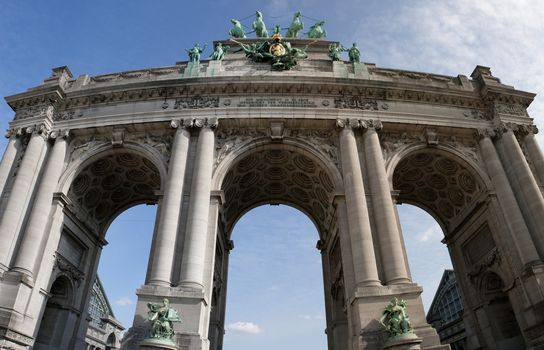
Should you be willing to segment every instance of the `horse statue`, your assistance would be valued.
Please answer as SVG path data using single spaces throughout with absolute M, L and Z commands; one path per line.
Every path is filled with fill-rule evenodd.
M 294 15 L 292 22 L 288 29 L 286 33 L 286 37 L 289 38 L 297 38 L 298 36 L 298 32 L 304 28 L 304 25 L 300 19 L 301 15 L 300 11 L 297 11 Z
M 306 33 L 308 37 L 309 38 L 316 39 L 320 39 L 326 37 L 326 31 L 321 27 L 323 26 L 325 22 L 323 21 L 319 21 L 310 27 L 310 31 Z
M 231 23 L 235 26 L 229 30 L 229 35 L 236 38 L 246 38 L 246 35 L 244 30 L 241 24 L 238 20 L 232 19 L 231 18 Z
M 256 19 L 252 24 L 252 28 L 253 28 L 255 32 L 257 37 L 263 37 L 268 38 L 269 36 L 265 23 L 264 23 L 262 14 L 260 11 L 256 11 Z

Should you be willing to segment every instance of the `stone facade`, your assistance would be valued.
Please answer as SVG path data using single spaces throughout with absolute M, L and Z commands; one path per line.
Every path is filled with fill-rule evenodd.
M 477 66 L 470 79 L 380 68 L 370 64 L 331 61 L 327 54 L 329 42 L 292 39 L 294 48 L 310 44 L 307 58 L 288 71 L 271 71 L 270 64 L 249 62 L 242 52 L 230 54 L 222 61 L 180 62 L 174 66 L 95 76 L 81 75 L 75 80 L 67 67 L 55 68 L 42 85 L 5 99 L 16 113 L 6 136 L 10 139 L 0 166 L 0 347 L 12 349 L 43 348 L 84 349 L 88 321 L 85 316 L 107 227 L 122 210 L 139 203 L 158 203 L 158 211 L 145 284 L 137 290 L 138 300 L 134 321 L 122 343 L 124 349 L 135 349 L 148 332 L 146 304 L 168 298 L 185 320 L 175 325 L 177 347 L 186 350 L 222 349 L 231 230 L 241 214 L 263 203 L 284 203 L 300 209 L 314 221 L 321 237 L 316 245 L 322 254 L 328 343 L 330 349 L 380 349 L 386 340 L 382 326 L 377 322 L 386 304 L 394 296 L 408 300 L 408 314 L 423 349 L 442 349 L 436 331 L 426 322 L 420 296 L 422 289 L 411 280 L 395 203 L 412 203 L 425 209 L 440 222 L 465 298 L 468 348 L 503 348 L 518 332 L 528 348 L 538 349 L 544 347 L 544 228 L 538 220 L 544 213 L 544 159 L 533 135 L 536 131 L 526 109 L 535 96 L 501 83 L 486 67 Z M 52 305 L 61 310 L 48 320 L 42 319 Z

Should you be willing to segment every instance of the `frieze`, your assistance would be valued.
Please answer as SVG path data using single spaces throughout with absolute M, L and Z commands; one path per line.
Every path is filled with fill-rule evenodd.
M 467 274 L 470 279 L 470 281 L 474 284 L 479 276 L 481 276 L 484 272 L 490 268 L 495 265 L 499 265 L 501 261 L 501 257 L 496 247 L 491 250 L 483 260 L 483 261 L 478 264 Z
M 211 108 L 215 108 L 219 107 L 219 97 L 208 97 L 196 96 L 192 97 L 178 98 L 176 99 L 174 105 L 173 109 L 194 109 Z
M 45 118 L 52 118 L 54 109 L 52 105 L 39 105 L 37 106 L 33 106 L 19 110 L 16 113 L 15 120 L 20 120 L 27 119 L 32 117 Z
M 53 116 L 53 120 L 56 121 L 64 121 L 71 120 L 73 119 L 82 117 L 84 115 L 80 111 L 76 112 L 77 111 L 63 111 L 61 112 L 55 112 Z
M 351 109 L 372 110 L 385 110 L 389 109 L 389 105 L 386 102 L 368 99 L 356 98 L 341 98 L 337 99 L 334 99 L 334 107 L 341 109 Z
M 386 162 L 390 160 L 393 156 L 395 154 L 401 151 L 410 145 L 414 143 L 420 142 L 424 142 L 425 138 L 423 134 L 419 133 L 409 132 L 404 132 L 400 134 L 383 133 L 379 134 L 382 148 L 383 157 Z
M 494 108 L 495 114 L 504 114 L 527 117 L 528 115 L 525 108 L 519 105 L 513 104 L 495 104 Z
M 470 109 L 472 110 L 464 111 L 463 114 L 466 118 L 477 120 L 491 120 L 492 118 L 491 116 L 479 110 L 474 109 Z

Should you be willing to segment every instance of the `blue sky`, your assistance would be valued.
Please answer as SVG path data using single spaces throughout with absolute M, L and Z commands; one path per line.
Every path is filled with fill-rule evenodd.
M 170 1 L 106 0 L 84 1 L 5 1 L 0 3 L 0 95 L 8 96 L 40 84 L 55 66 L 68 65 L 76 78 L 80 73 L 94 75 L 150 67 L 167 66 L 186 59 L 185 49 L 197 42 L 208 44 L 207 57 L 213 40 L 224 39 L 230 27 L 229 18 L 244 18 L 261 9 L 270 28 L 275 24 L 288 25 L 294 11 L 300 10 L 304 16 L 325 20 L 329 39 L 347 44 L 358 42 L 362 60 L 383 67 L 422 71 L 450 75 L 469 75 L 477 64 L 490 66 L 494 75 L 500 77 L 504 83 L 539 94 L 529 110 L 541 130 L 544 107 L 544 21 L 544 3 L 526 0 L 369 1 L 284 0 L 256 1 Z M 286 207 L 265 206 L 250 212 L 237 224 L 233 236 L 236 248 L 232 251 L 227 316 L 228 327 L 225 343 L 226 350 L 262 349 L 279 347 L 305 349 L 325 349 L 322 280 L 319 252 L 314 248 L 318 233 L 305 216 Z M 119 319 L 128 327 L 131 322 L 135 299 L 134 291 L 143 281 L 154 220 L 154 207 L 139 206 L 122 214 L 111 226 L 106 239 L 111 243 L 104 250 L 100 271 L 105 287 Z M 418 209 L 404 205 L 399 208 L 414 280 L 425 287 L 424 302 L 429 304 L 444 267 L 450 264 L 446 249 L 440 242 L 442 234 L 432 218 Z M 6 103 L 0 103 L 0 126 L 5 128 L 14 115 Z M 275 279 L 259 281 L 264 267 Z M 254 310 L 264 308 L 269 311 L 256 314 Z M 424 261 L 417 250 L 426 252 Z M 5 140 L 0 140 L 0 147 L 5 148 Z M 306 27 L 312 22 L 305 18 Z M 250 19 L 242 21 L 249 26 Z

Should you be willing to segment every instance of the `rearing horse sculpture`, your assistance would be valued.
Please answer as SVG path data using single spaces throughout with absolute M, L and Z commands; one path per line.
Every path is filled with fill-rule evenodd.
M 252 26 L 255 32 L 257 37 L 263 37 L 268 38 L 269 36 L 266 27 L 265 23 L 264 23 L 262 14 L 260 11 L 256 11 L 256 19 L 253 23 Z
M 292 22 L 286 34 L 286 37 L 291 38 L 297 38 L 298 36 L 298 32 L 304 28 L 304 25 L 300 19 L 301 15 L 300 11 L 297 11 L 294 15 Z

